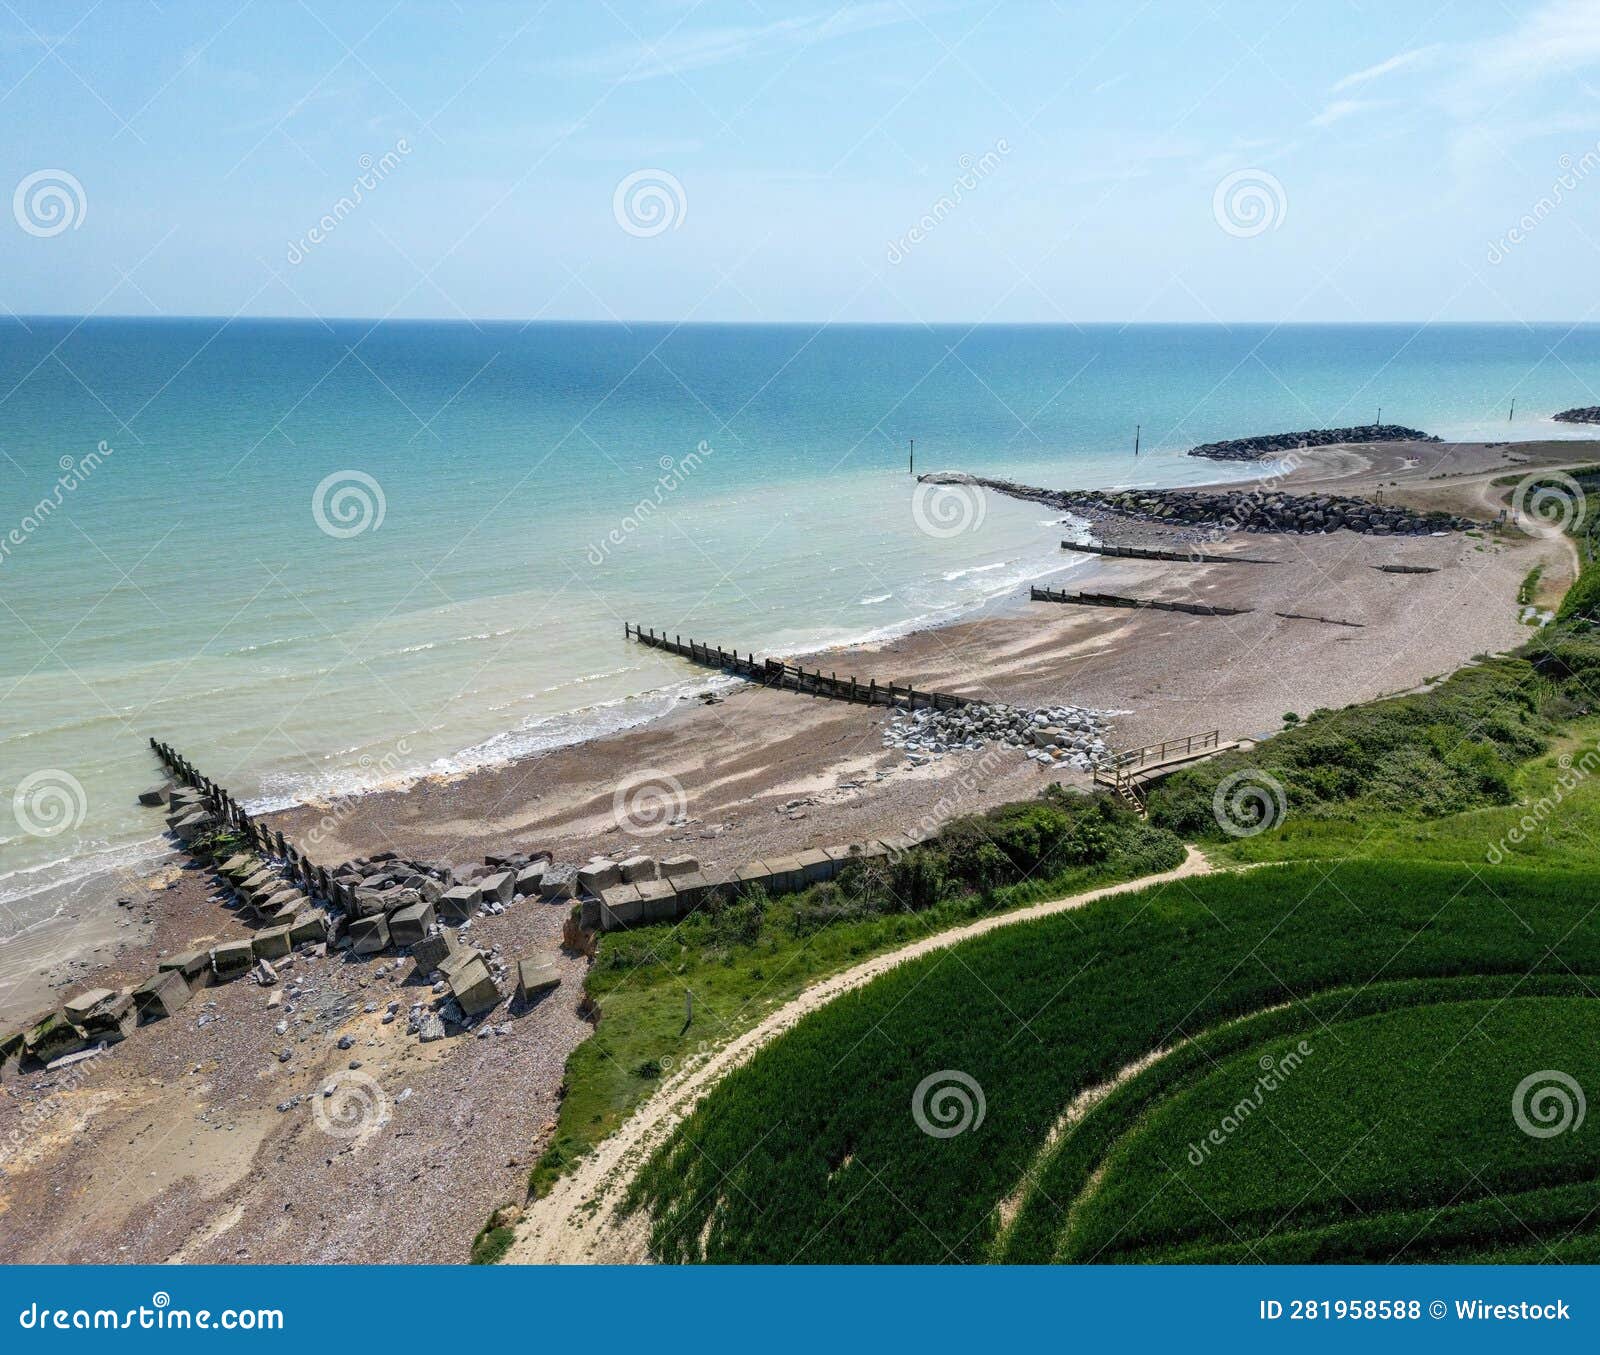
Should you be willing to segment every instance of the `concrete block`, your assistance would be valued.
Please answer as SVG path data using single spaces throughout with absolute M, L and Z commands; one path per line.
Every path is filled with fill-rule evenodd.
M 745 864 L 733 872 L 732 883 L 741 890 L 756 886 L 767 887 L 771 876 L 771 869 L 763 862 L 758 861 Z
M 581 930 L 592 932 L 599 930 L 601 923 L 601 902 L 597 899 L 584 899 L 578 906 L 578 923 Z
M 374 954 L 385 950 L 390 945 L 390 935 L 387 917 L 381 914 L 356 919 L 350 923 L 350 934 L 353 952 L 358 955 Z
M 697 858 L 686 854 L 660 860 L 660 873 L 663 878 L 673 879 L 700 872 L 700 864 Z
M 475 885 L 457 885 L 443 893 L 436 906 L 438 917 L 458 921 L 467 919 L 482 899 L 482 891 Z
M 172 826 L 174 834 L 183 842 L 189 843 L 215 826 L 217 821 L 209 811 L 197 810 L 185 816 Z
M 540 898 L 545 901 L 557 902 L 575 897 L 578 889 L 576 873 L 568 867 L 558 871 L 547 868 L 539 890 Z
M 246 940 L 223 943 L 213 948 L 211 952 L 212 970 L 218 982 L 228 982 L 241 976 L 249 970 L 255 960 L 252 942 Z
M 602 932 L 639 924 L 642 920 L 643 908 L 637 886 L 619 883 L 608 887 L 601 894 L 600 918 Z
M 249 853 L 240 853 L 231 857 L 218 868 L 218 873 L 231 881 L 241 882 L 262 869 L 262 864 L 257 857 Z
M 256 958 L 274 960 L 288 955 L 293 949 L 288 925 L 280 925 L 257 932 L 251 942 L 253 953 Z
M 75 1022 L 83 1031 L 88 1043 L 115 1043 L 125 1038 L 137 1025 L 137 1012 L 131 995 L 127 993 L 112 993 L 100 1002 L 80 1021 Z
M 314 911 L 308 911 L 299 915 L 289 925 L 289 933 L 291 944 L 296 946 L 309 943 L 324 942 L 329 939 L 327 918 L 322 914 Z
M 658 879 L 660 874 L 658 863 L 654 858 L 641 854 L 628 857 L 619 863 L 622 882 L 633 883 Z
M 713 884 L 711 877 L 701 872 L 695 872 L 690 874 L 680 875 L 670 880 L 675 892 L 676 902 L 676 916 L 682 917 L 701 905 L 709 894 Z
M 516 997 L 525 1003 L 537 995 L 552 989 L 560 984 L 561 978 L 556 958 L 553 954 L 536 954 L 518 960 L 516 964 Z
M 140 805 L 149 807 L 158 806 L 166 803 L 170 800 L 172 788 L 169 782 L 146 789 L 139 793 L 138 800 Z
M 578 871 L 577 876 L 578 887 L 584 893 L 597 897 L 605 890 L 622 882 L 621 870 L 617 864 L 609 861 L 597 860 L 589 863 Z
M 417 966 L 418 971 L 424 975 L 430 974 L 458 950 L 458 946 L 454 935 L 448 932 L 441 932 L 436 935 L 412 943 L 411 952 Z
M 482 1015 L 498 1004 L 501 996 L 486 965 L 481 956 L 474 955 L 469 962 L 456 969 L 448 978 L 450 992 L 465 1013 L 470 1016 Z
M 192 991 L 210 985 L 213 976 L 210 953 L 205 950 L 196 950 L 161 959 L 158 963 L 158 972 L 179 972 Z
M 834 874 L 835 866 L 827 852 L 821 849 L 809 849 L 798 854 L 796 858 L 801 870 L 804 882 L 808 885 L 826 881 Z
M 514 897 L 515 877 L 511 871 L 500 871 L 486 877 L 480 882 L 483 900 L 488 901 L 492 900 L 504 904 L 509 904 Z
M 262 867 L 237 884 L 236 889 L 242 894 L 252 898 L 265 898 L 284 887 L 281 877 L 270 868 Z
M 522 895 L 536 897 L 540 896 L 547 867 L 546 862 L 538 862 L 520 869 L 515 876 L 515 892 Z
M 287 906 L 293 910 L 305 905 L 308 901 L 301 890 L 293 888 L 281 888 L 269 896 L 259 905 L 262 911 L 271 915 L 279 912 Z
M 25 1034 L 24 1046 L 27 1056 L 44 1063 L 85 1048 L 88 1043 L 82 1031 L 59 1013 L 51 1013 Z
M 804 887 L 806 881 L 803 867 L 798 858 L 793 856 L 767 860 L 765 863 L 770 873 L 769 881 L 767 887 L 770 894 L 777 894 L 794 892 Z
M 475 959 L 482 959 L 482 953 L 475 948 L 461 947 L 453 950 L 435 966 L 439 972 L 448 980 L 457 972 L 468 965 Z
M 192 995 L 189 985 L 178 970 L 162 970 L 148 978 L 134 990 L 133 997 L 139 1020 L 146 1023 L 156 1021 L 174 1015 L 188 1003 Z
M 101 988 L 82 991 L 62 1003 L 62 1011 L 67 1020 L 78 1026 L 82 1026 L 91 1013 L 108 1000 L 116 996 L 112 990 Z
M 356 917 L 361 918 L 383 915 L 405 905 L 401 896 L 403 892 L 397 886 L 378 889 L 362 886 L 354 889 L 354 912 Z
M 642 904 L 641 920 L 647 924 L 674 920 L 678 914 L 677 892 L 671 880 L 659 879 L 644 881 L 635 886 Z
M 411 946 L 423 940 L 435 921 L 434 905 L 426 901 L 420 901 L 389 915 L 388 920 L 391 942 L 397 946 Z

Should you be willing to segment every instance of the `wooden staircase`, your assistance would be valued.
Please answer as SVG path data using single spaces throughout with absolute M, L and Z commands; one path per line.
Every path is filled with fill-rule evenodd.
M 1094 773 L 1093 783 L 1108 788 L 1143 819 L 1148 813 L 1146 788 L 1166 775 L 1224 752 L 1246 746 L 1246 740 L 1220 741 L 1220 730 L 1213 729 L 1204 733 L 1178 737 L 1155 744 L 1113 752 Z

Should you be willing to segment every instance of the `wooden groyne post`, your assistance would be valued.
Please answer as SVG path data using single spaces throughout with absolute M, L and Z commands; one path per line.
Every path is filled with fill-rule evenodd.
M 313 864 L 280 832 L 267 828 L 246 811 L 227 790 L 198 771 L 196 767 L 169 745 L 151 737 L 150 748 L 174 778 L 199 791 L 208 807 L 227 826 L 240 834 L 256 852 L 283 862 L 289 875 L 302 885 L 307 894 L 329 903 L 343 904 L 348 902 L 325 868 Z
M 955 709 L 974 703 L 973 699 L 952 693 L 920 690 L 911 685 L 881 684 L 874 678 L 863 684 L 853 675 L 841 678 L 835 673 L 810 670 L 773 658 L 757 660 L 753 652 L 741 657 L 736 649 L 729 651 L 677 635 L 669 636 L 625 621 L 625 638 L 683 657 L 690 661 L 770 687 L 860 704 L 895 706 L 910 709 Z

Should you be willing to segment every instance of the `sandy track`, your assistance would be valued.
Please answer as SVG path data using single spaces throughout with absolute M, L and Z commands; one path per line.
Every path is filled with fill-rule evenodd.
M 704 1096 L 725 1075 L 808 1014 L 907 961 L 996 930 L 1079 908 L 1097 900 L 1212 872 L 1211 865 L 1199 850 L 1191 846 L 1179 867 L 1166 872 L 999 914 L 933 935 L 864 962 L 816 984 L 705 1059 L 674 1077 L 543 1199 L 534 1203 L 517 1227 L 517 1235 L 506 1261 L 519 1264 L 608 1264 L 648 1262 L 648 1221 L 641 1212 L 622 1219 L 614 1212 L 635 1172 Z

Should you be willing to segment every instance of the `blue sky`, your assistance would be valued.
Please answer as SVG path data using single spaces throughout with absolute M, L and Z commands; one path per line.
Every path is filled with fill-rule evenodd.
M 0 218 L 0 306 L 16 313 L 835 321 L 1584 320 L 1600 305 L 1600 3 L 1095 3 L 686 3 L 397 3 L 6 0 L 0 4 L 0 177 L 14 211 Z

